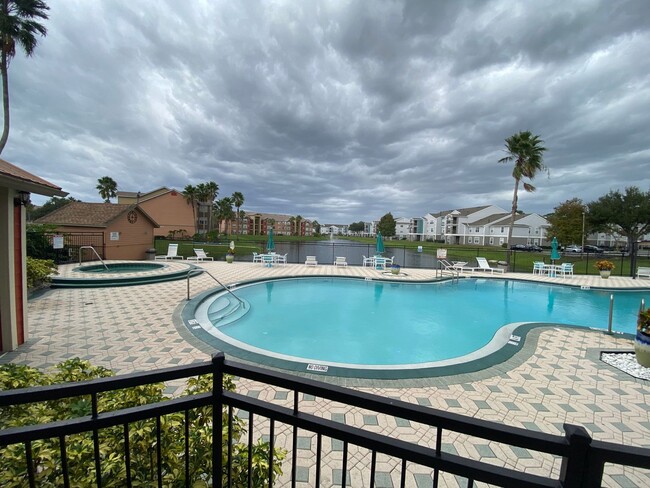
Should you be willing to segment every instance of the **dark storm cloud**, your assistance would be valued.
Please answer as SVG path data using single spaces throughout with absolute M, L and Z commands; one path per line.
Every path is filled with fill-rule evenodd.
M 534 180 L 539 192 L 521 195 L 520 208 L 545 213 L 563 201 L 577 196 L 588 202 L 612 189 L 633 185 L 650 187 L 648 139 L 650 88 L 648 55 L 650 4 L 644 1 L 523 2 L 505 1 L 239 2 L 81 1 L 52 2 L 47 37 L 40 42 L 35 57 L 26 60 L 20 52 L 10 67 L 12 130 L 3 157 L 58 184 L 77 198 L 98 202 L 95 186 L 98 177 L 110 174 L 122 190 L 147 191 L 164 185 L 179 188 L 211 179 L 219 183 L 221 197 L 240 190 L 246 198 L 245 209 L 289 213 L 334 223 L 376 219 L 390 210 L 396 216 L 416 216 L 453 207 L 496 204 L 509 209 L 512 191 L 511 167 L 496 164 L 503 154 L 504 138 L 523 129 L 542 135 L 548 149 L 545 159 L 552 176 L 540 175 Z

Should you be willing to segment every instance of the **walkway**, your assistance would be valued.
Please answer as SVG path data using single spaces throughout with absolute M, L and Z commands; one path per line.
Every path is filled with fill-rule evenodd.
M 632 341 L 594 331 L 558 328 L 536 329 L 529 334 L 520 353 L 505 363 L 474 374 L 431 379 L 393 382 L 346 380 L 343 384 L 382 395 L 461 414 L 555 434 L 563 434 L 562 423 L 582 424 L 595 438 L 631 445 L 648 446 L 650 437 L 650 383 L 635 379 L 599 360 L 600 350 L 632 350 Z M 47 368 L 67 358 L 78 356 L 121 373 L 208 360 L 211 351 L 174 325 L 187 295 L 187 282 L 181 281 L 128 287 L 49 290 L 29 301 L 30 340 L 18 350 L 1 356 L 0 363 L 12 362 Z M 207 262 L 198 264 L 227 284 L 266 277 L 314 275 L 366 276 L 381 277 L 383 273 L 370 268 L 290 265 L 269 268 L 250 263 Z M 535 473 L 559 470 L 559 461 L 475 438 L 446 436 L 443 444 L 447 451 Z M 431 444 L 435 439 L 435 431 L 397 419 L 305 398 L 302 405 L 322 416 L 424 444 Z M 596 287 L 604 285 L 618 288 L 649 287 L 650 280 L 611 277 L 607 282 L 596 276 L 563 279 L 516 274 L 515 278 Z M 606 486 L 650 486 L 650 474 L 611 466 L 606 469 Z M 308 465 L 315 452 L 315 435 L 301 431 L 298 452 L 302 487 L 313 483 L 313 466 Z M 327 439 L 323 446 L 329 450 L 323 460 L 323 486 L 329 486 L 340 477 L 342 446 L 336 441 Z M 367 486 L 369 477 L 367 452 L 351 449 L 348 463 L 352 486 Z M 292 396 L 264 385 L 240 383 L 237 390 L 261 399 L 289 406 Z M 399 486 L 400 465 L 397 461 L 379 456 L 377 486 Z M 430 486 L 426 472 L 417 467 L 409 467 L 408 486 Z M 191 296 L 214 287 L 214 281 L 207 275 L 191 278 Z M 434 278 L 435 271 L 421 269 L 403 269 L 406 274 L 398 279 L 425 280 Z M 280 445 L 287 442 L 288 429 L 275 431 Z M 453 477 L 447 477 L 442 486 L 460 486 Z M 179 385 L 169 385 L 168 393 L 178 392 Z

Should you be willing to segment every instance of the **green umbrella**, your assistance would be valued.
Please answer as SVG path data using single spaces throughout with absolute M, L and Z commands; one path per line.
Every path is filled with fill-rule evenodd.
M 377 233 L 376 244 L 376 253 L 381 255 L 384 251 L 384 246 L 383 239 L 380 231 Z
M 552 240 L 551 247 L 551 260 L 553 261 L 561 259 L 561 257 L 558 251 L 558 242 L 556 237 L 555 236 Z
M 267 251 L 273 251 L 275 248 L 275 246 L 273 238 L 273 229 L 270 229 L 267 244 Z

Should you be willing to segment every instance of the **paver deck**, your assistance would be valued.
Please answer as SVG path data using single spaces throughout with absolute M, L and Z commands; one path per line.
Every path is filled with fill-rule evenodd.
M 420 380 L 387 381 L 343 379 L 340 384 L 418 404 L 502 423 L 555 434 L 563 434 L 562 423 L 582 424 L 594 438 L 650 448 L 650 382 L 635 379 L 599 360 L 600 350 L 632 350 L 632 341 L 596 331 L 551 327 L 531 331 L 521 351 L 504 363 L 476 373 Z M 212 351 L 176 326 L 179 312 L 187 298 L 187 282 L 181 281 L 117 288 L 89 288 L 49 290 L 31 299 L 28 305 L 29 341 L 16 350 L 0 357 L 0 363 L 13 362 L 45 368 L 71 357 L 80 357 L 122 373 L 208 360 Z M 315 275 L 390 277 L 374 269 L 350 266 L 346 267 L 290 265 L 267 268 L 258 264 L 244 263 L 205 262 L 198 264 L 226 284 L 267 277 Z M 424 444 L 435 443 L 435 430 L 357 409 L 306 398 L 302 408 L 322 416 Z M 470 457 L 535 473 L 559 470 L 559 460 L 536 456 L 492 442 L 448 434 L 443 441 L 446 450 Z M 650 281 L 611 276 L 606 283 L 599 276 L 577 276 L 567 279 L 507 272 L 506 277 L 593 287 L 624 288 L 648 287 Z M 613 466 L 606 469 L 605 486 L 650 486 L 650 473 Z M 308 464 L 315 456 L 315 434 L 301 432 L 298 451 L 301 486 L 313 484 L 314 468 Z M 323 460 L 323 486 L 329 486 L 340 477 L 342 451 L 337 441 L 328 439 L 324 446 L 327 450 Z M 348 465 L 352 487 L 368 485 L 369 454 L 360 449 L 350 449 Z M 292 397 L 267 385 L 239 382 L 238 391 L 283 405 L 291 405 Z M 399 460 L 378 456 L 378 486 L 399 486 Z M 429 472 L 416 467 L 408 467 L 408 486 L 430 486 Z M 204 274 L 190 279 L 191 296 L 215 287 L 215 281 Z M 429 280 L 435 276 L 435 271 L 423 269 L 403 269 L 402 280 Z M 289 430 L 276 429 L 279 443 L 290 442 Z M 445 477 L 441 486 L 463 486 L 453 477 Z M 172 394 L 179 385 L 171 385 L 169 390 Z

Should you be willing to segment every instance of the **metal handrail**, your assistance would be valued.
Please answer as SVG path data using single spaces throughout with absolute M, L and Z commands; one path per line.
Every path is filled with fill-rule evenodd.
M 110 269 L 108 267 L 97 252 L 93 246 L 80 246 L 79 249 L 79 264 L 81 264 L 82 252 L 83 249 L 91 249 L 100 261 L 107 271 Z
M 208 271 L 203 269 L 203 272 L 210 276 L 213 279 L 229 293 L 243 305 L 246 303 L 238 297 L 225 285 Z M 187 276 L 187 299 L 189 302 L 190 298 L 190 279 L 192 270 L 189 270 Z

